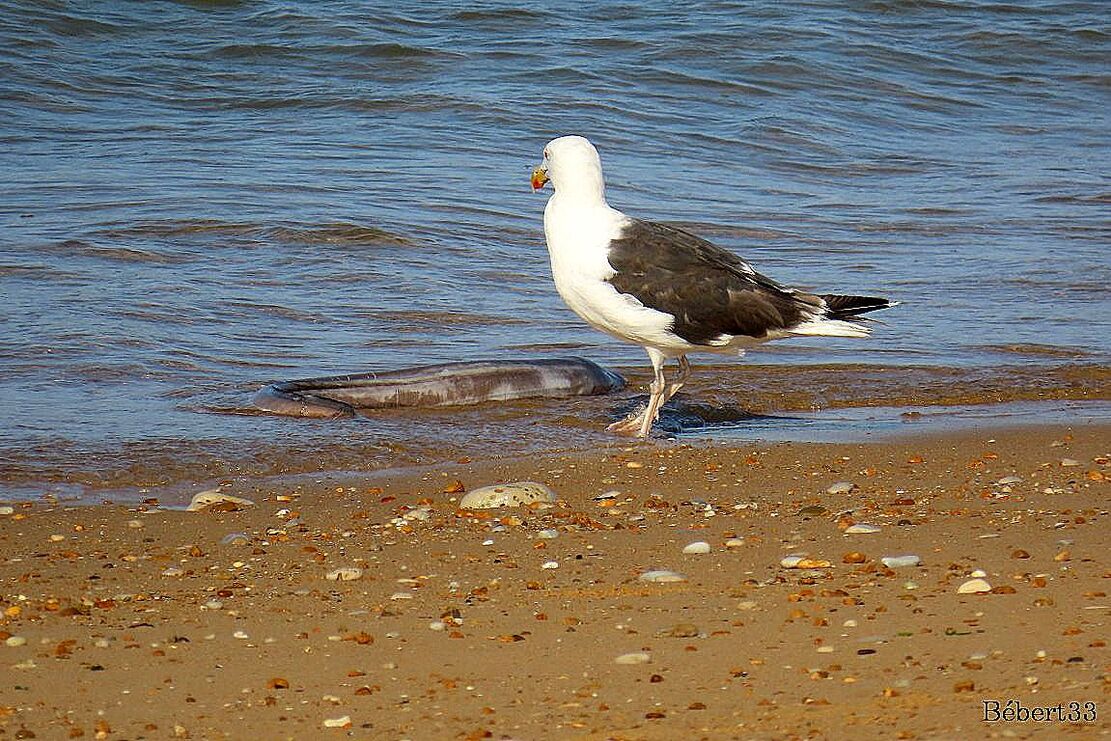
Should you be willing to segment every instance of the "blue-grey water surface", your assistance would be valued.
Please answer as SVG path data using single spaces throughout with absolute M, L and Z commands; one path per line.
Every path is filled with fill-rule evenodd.
M 207 412 L 248 406 L 251 391 L 264 381 L 465 359 L 577 354 L 626 368 L 643 366 L 643 353 L 589 329 L 563 306 L 551 285 L 540 222 L 545 197 L 529 192 L 527 174 L 547 139 L 566 133 L 587 134 L 602 151 L 612 204 L 635 215 L 677 222 L 744 255 L 764 272 L 793 285 L 884 295 L 903 302 L 867 342 L 820 340 L 780 344 L 741 363 L 855 363 L 976 368 L 1061 361 L 1106 365 L 1111 354 L 1111 11 L 1105 2 L 895 0 L 762 3 L 407 3 L 387 9 L 358 2 L 4 2 L 0 8 L 0 451 L 9 481 L 97 481 L 107 475 L 156 482 L 172 461 L 186 478 L 251 471 L 250 456 L 312 462 L 319 451 L 341 443 L 373 465 L 402 461 L 412 440 L 434 447 L 450 418 L 403 415 L 338 425 Z M 577 400 L 562 410 L 580 426 L 535 433 L 559 445 L 588 427 L 600 400 Z M 499 442 L 500 413 L 464 414 L 455 436 Z

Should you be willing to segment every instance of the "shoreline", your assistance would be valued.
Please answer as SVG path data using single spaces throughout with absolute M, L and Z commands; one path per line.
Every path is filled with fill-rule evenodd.
M 1053 723 L 1057 733 L 1081 737 L 1108 727 L 1107 578 L 1110 424 L 970 432 L 861 443 L 637 445 L 502 460 L 462 462 L 372 477 L 328 478 L 237 492 L 256 503 L 233 512 L 186 512 L 145 504 L 92 507 L 26 502 L 1 517 L 0 663 L 9 667 L 0 696 L 0 733 L 145 738 L 583 738 L 787 738 L 848 732 L 859 738 L 934 738 L 1005 733 L 1030 738 L 1045 724 L 984 723 L 981 701 L 1016 699 L 1026 708 L 1073 701 L 1095 702 L 1102 713 L 1093 723 Z M 460 510 L 457 498 L 483 484 L 528 479 L 545 482 L 560 498 L 551 509 Z M 675 570 L 687 580 L 655 584 L 639 577 L 653 568 Z M 957 593 L 981 569 L 992 593 Z M 812 568 L 785 569 L 780 562 L 793 553 L 813 558 Z M 917 555 L 921 565 L 890 568 L 883 556 Z M 328 580 L 339 569 L 359 569 L 353 581 Z M 709 554 L 682 553 L 695 540 L 709 543 Z M 845 534 L 850 524 L 875 526 L 871 534 Z

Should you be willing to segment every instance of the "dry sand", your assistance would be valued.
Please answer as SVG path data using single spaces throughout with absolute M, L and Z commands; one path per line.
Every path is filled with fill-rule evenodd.
M 652 443 L 529 460 L 459 463 L 422 471 L 239 489 L 257 504 L 230 512 L 189 512 L 148 505 L 75 507 L 39 502 L 1 509 L 0 738 L 722 739 L 743 738 L 1088 738 L 1109 732 L 1111 665 L 1107 650 L 1110 427 L 1025 429 L 853 445 L 804 444 L 701 446 Z M 462 490 L 501 480 L 545 481 L 561 498 L 554 508 L 463 511 L 456 506 Z M 1027 711 L 1074 702 L 1099 714 L 1093 722 L 984 722 L 984 701 L 1019 702 Z M 648 569 L 674 569 L 687 581 L 651 584 L 638 577 Z M 979 568 L 993 589 L 984 595 L 957 593 Z M 887 569 L 880 558 L 916 554 L 922 565 Z M 806 554 L 815 568 L 783 568 L 782 558 Z M 326 575 L 343 567 L 362 571 L 358 579 L 332 582 Z M 875 534 L 844 534 L 851 523 L 877 525 Z M 709 554 L 682 553 L 695 540 L 710 544 Z M 839 481 L 854 484 L 847 494 L 827 491 Z

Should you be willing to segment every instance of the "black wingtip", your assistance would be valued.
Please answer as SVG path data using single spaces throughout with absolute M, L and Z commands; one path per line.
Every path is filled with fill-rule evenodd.
M 899 302 L 877 297 L 842 295 L 822 295 L 821 297 L 826 303 L 828 316 L 834 319 L 845 319 L 854 317 L 867 313 L 897 306 Z

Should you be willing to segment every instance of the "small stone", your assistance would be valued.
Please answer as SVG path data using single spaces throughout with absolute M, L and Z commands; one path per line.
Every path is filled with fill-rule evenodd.
M 410 592 L 396 592 L 391 595 L 390 599 L 395 601 L 406 600 L 410 600 L 414 599 L 414 595 Z
M 866 523 L 858 523 L 847 527 L 844 531 L 845 534 L 871 534 L 880 532 L 882 529 L 878 526 Z
M 347 715 L 335 718 L 328 718 L 323 721 L 323 726 L 330 728 L 346 728 L 351 726 L 351 718 Z
M 704 541 L 697 541 L 689 544 L 684 547 L 682 552 L 685 554 L 705 554 L 710 553 L 711 547 L 709 543 Z
M 5 505 L 6 506 L 0 506 L 0 516 L 12 515 L 14 512 L 14 507 Z
M 233 637 L 241 640 L 245 640 L 249 638 L 249 634 L 242 630 L 238 630 L 233 633 Z
M 1080 461 L 1075 459 L 1069 458 L 1062 458 L 1059 464 L 1063 467 L 1075 467 L 1083 465 Z
M 866 562 L 867 558 L 864 553 L 854 551 L 844 554 L 842 561 L 847 564 L 858 564 Z
M 736 538 L 731 538 L 726 540 L 724 544 L 726 548 L 731 549 L 735 549 L 744 547 L 745 543 L 744 539 Z
M 746 611 L 755 609 L 758 605 L 757 601 L 751 600 L 742 600 L 736 604 L 737 609 Z
M 801 517 L 819 517 L 828 514 L 828 509 L 819 505 L 809 505 L 800 509 L 797 514 Z
M 548 570 L 553 570 L 559 568 L 559 562 L 555 561 L 549 561 L 541 564 L 541 569 Z
M 1071 552 L 1068 550 L 1062 550 L 1054 556 L 1054 562 L 1066 562 L 1071 560 Z
M 144 523 L 140 520 L 134 519 L 128 521 L 127 526 L 132 529 L 141 529 L 144 527 Z
M 1026 550 L 1018 549 L 1012 552 L 1011 557 L 1015 559 L 1028 559 L 1032 556 Z
M 459 507 L 467 509 L 483 509 L 526 506 L 535 503 L 549 504 L 556 502 L 556 495 L 551 489 L 542 483 L 525 481 L 480 487 L 466 494 L 459 502 Z
M 983 578 L 987 577 L 987 573 L 980 569 L 975 569 L 968 575 L 973 578 Z
M 842 481 L 833 484 L 827 488 L 826 493 L 832 495 L 840 495 L 847 494 L 853 491 L 857 487 L 852 482 Z
M 223 608 L 223 604 L 220 600 L 212 599 L 204 603 L 203 607 L 210 610 L 218 610 Z
M 1016 475 L 1012 475 L 999 479 L 996 484 L 1004 486 L 1020 483 L 1023 481 L 1022 477 Z
M 632 665 L 648 663 L 651 661 L 651 656 L 645 652 L 634 652 L 620 655 L 614 659 L 615 663 L 622 665 Z
M 881 563 L 885 566 L 889 568 L 911 567 L 918 566 L 921 562 L 920 556 L 909 554 L 908 555 L 890 556 L 885 556 L 881 557 Z
M 666 629 L 662 630 L 657 634 L 662 637 L 681 638 L 691 638 L 696 637 L 700 634 L 700 630 L 694 624 L 686 623 L 681 623 Z
M 198 493 L 193 496 L 190 503 L 186 509 L 191 512 L 208 510 L 225 512 L 236 511 L 245 507 L 255 505 L 251 500 L 220 493 L 219 489 L 210 489 Z
M 351 581 L 360 579 L 363 575 L 363 569 L 356 567 L 344 567 L 328 572 L 325 577 L 329 581 Z
M 677 572 L 666 570 L 650 570 L 642 573 L 638 577 L 640 581 L 655 583 L 675 583 L 687 581 L 687 577 Z
M 785 568 L 792 569 L 816 569 L 829 568 L 833 565 L 829 561 L 817 559 L 813 559 L 804 556 L 792 555 L 782 559 L 780 565 Z
M 164 570 L 161 573 L 162 576 L 171 577 L 178 577 L 184 575 L 184 570 L 178 567 L 169 567 Z
M 543 539 L 556 539 L 559 535 L 559 531 L 555 529 L 545 529 L 537 532 L 537 537 Z
M 53 534 L 48 537 L 51 542 L 60 542 L 66 539 L 66 535 L 57 534 Z
M 241 546 L 249 543 L 249 537 L 246 533 L 240 532 L 234 532 L 226 535 L 221 539 L 221 544 L 224 545 Z
M 442 621 L 434 621 L 429 624 L 429 629 L 435 631 L 443 631 L 446 627 L 446 623 Z
M 991 592 L 992 586 L 984 579 L 980 578 L 975 578 L 962 583 L 957 590 L 958 594 L 974 594 Z
M 6 646 L 11 647 L 19 647 L 24 645 L 27 643 L 27 639 L 22 636 L 14 635 L 8 637 L 4 642 Z

